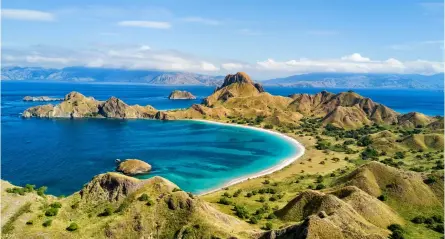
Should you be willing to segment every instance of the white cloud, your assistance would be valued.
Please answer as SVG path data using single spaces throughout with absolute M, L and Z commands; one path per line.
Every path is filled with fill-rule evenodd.
M 221 67 L 226 70 L 230 71 L 234 71 L 243 69 L 246 67 L 242 64 L 238 63 L 225 63 L 221 64 Z
M 285 60 L 281 61 L 270 59 L 251 63 L 241 62 L 235 60 L 225 61 L 214 59 L 206 59 L 172 50 L 161 50 L 153 49 L 146 45 L 95 45 L 88 49 L 69 50 L 52 46 L 39 46 L 31 47 L 25 51 L 7 48 L 3 49 L 2 62 L 5 65 L 34 66 L 51 67 L 82 66 L 133 69 L 154 69 L 170 71 L 180 71 L 219 75 L 241 71 L 245 71 L 256 79 L 274 78 L 298 74 L 317 72 L 371 73 L 393 73 L 406 74 L 410 73 L 425 74 L 431 74 L 443 72 L 444 63 L 423 60 L 403 61 L 393 58 L 382 60 L 371 59 L 356 53 L 343 57 L 327 59 L 309 59 L 305 58 Z
M 341 60 L 357 62 L 369 62 L 370 60 L 370 58 L 363 57 L 358 53 L 354 53 L 352 54 L 347 56 L 341 57 Z
M 32 21 L 54 21 L 55 17 L 52 13 L 34 10 L 20 9 L 2 9 L 1 12 L 1 17 L 5 19 L 21 20 Z
M 186 22 L 199 23 L 207 25 L 220 25 L 221 23 L 221 22 L 216 20 L 203 18 L 199 17 L 189 17 L 182 19 L 182 20 Z
M 171 28 L 171 24 L 168 22 L 150 21 L 121 21 L 117 23 L 119 26 L 128 27 L 137 27 L 148 28 L 163 29 L 167 29 Z
M 295 74 L 315 72 L 339 72 L 362 73 L 396 73 L 405 74 L 410 73 L 427 74 L 431 74 L 443 72 L 444 64 L 443 62 L 435 62 L 420 60 L 403 62 L 393 58 L 391 58 L 382 61 L 369 59 L 358 54 L 353 54 L 349 56 L 343 57 L 339 59 L 315 60 L 304 59 L 284 61 L 282 62 L 271 59 L 263 61 L 259 61 L 254 65 L 257 71 L 267 71 L 286 72 Z

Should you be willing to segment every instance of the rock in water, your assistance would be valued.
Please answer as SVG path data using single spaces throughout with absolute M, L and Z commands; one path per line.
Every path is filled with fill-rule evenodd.
M 136 159 L 128 159 L 121 162 L 118 166 L 117 171 L 127 175 L 132 175 L 145 174 L 151 171 L 152 166 L 143 161 Z
M 23 101 L 41 101 L 45 102 L 52 101 L 61 101 L 64 99 L 62 98 L 54 98 L 46 96 L 34 96 L 36 97 L 30 96 L 25 96 L 23 99 Z
M 196 97 L 194 95 L 187 91 L 184 91 L 174 90 L 169 96 L 168 98 L 174 100 L 182 100 L 187 99 L 185 100 L 192 99 L 196 99 Z

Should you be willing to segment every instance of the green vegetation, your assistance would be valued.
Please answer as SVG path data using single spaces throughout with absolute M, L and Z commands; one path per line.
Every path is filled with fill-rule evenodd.
M 388 229 L 392 232 L 390 236 L 391 239 L 403 239 L 405 238 L 403 234 L 404 234 L 404 231 L 400 224 L 392 224 L 388 226 Z
M 46 216 L 56 216 L 58 213 L 58 208 L 54 208 L 50 207 L 52 208 L 47 209 L 45 213 Z
M 42 226 L 46 227 L 50 227 L 52 223 L 52 219 L 49 219 L 45 221 L 42 223 Z
M 79 229 L 79 226 L 74 222 L 70 224 L 66 229 L 68 231 L 75 231 Z

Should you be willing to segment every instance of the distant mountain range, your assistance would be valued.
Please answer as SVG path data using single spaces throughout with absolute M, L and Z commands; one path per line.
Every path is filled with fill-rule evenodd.
M 309 74 L 296 75 L 287 77 L 268 80 L 261 82 L 265 85 L 275 85 L 291 87 L 322 88 L 383 88 L 428 89 L 444 89 L 444 74 L 427 75 L 411 74 L 371 74 L 349 73 L 311 73 Z
M 193 73 L 179 72 L 170 72 L 158 70 L 134 70 L 102 68 L 76 67 L 68 67 L 60 69 L 52 69 L 37 67 L 3 67 L 1 70 L 1 80 L 51 81 L 70 82 L 99 82 L 122 83 L 141 83 L 157 85 L 189 85 L 220 86 L 224 80 L 224 76 L 213 76 Z M 360 88 L 391 88 L 414 89 L 444 89 L 444 74 L 427 75 L 411 74 L 383 74 L 339 73 L 308 73 L 310 74 L 295 75 L 283 78 L 279 78 L 262 81 L 262 84 L 289 87 L 322 88 L 345 88 L 349 89 Z
M 104 82 L 137 83 L 142 83 L 158 85 L 195 85 L 218 86 L 222 84 L 224 76 L 211 76 L 192 73 L 176 72 L 170 72 L 154 70 L 137 70 L 115 69 L 99 68 L 77 67 L 68 67 L 60 69 L 50 69 L 38 67 L 3 67 L 1 70 L 1 80 L 15 80 L 38 81 L 50 81 L 73 82 Z

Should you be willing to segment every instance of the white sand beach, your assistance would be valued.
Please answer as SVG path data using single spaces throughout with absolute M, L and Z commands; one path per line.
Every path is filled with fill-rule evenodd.
M 270 174 L 276 171 L 280 170 L 289 165 L 295 161 L 299 158 L 305 153 L 305 149 L 303 145 L 299 142 L 293 138 L 281 133 L 261 128 L 250 126 L 234 124 L 203 120 L 194 119 L 190 121 L 199 121 L 212 124 L 227 125 L 233 127 L 238 127 L 247 128 L 253 130 L 262 131 L 284 139 L 293 145 L 297 149 L 295 154 L 281 160 L 280 163 L 269 168 L 256 173 L 245 175 L 241 177 L 236 178 L 228 182 L 221 186 L 204 192 L 199 194 L 200 196 L 211 193 L 241 182 L 251 179 L 256 178 Z

